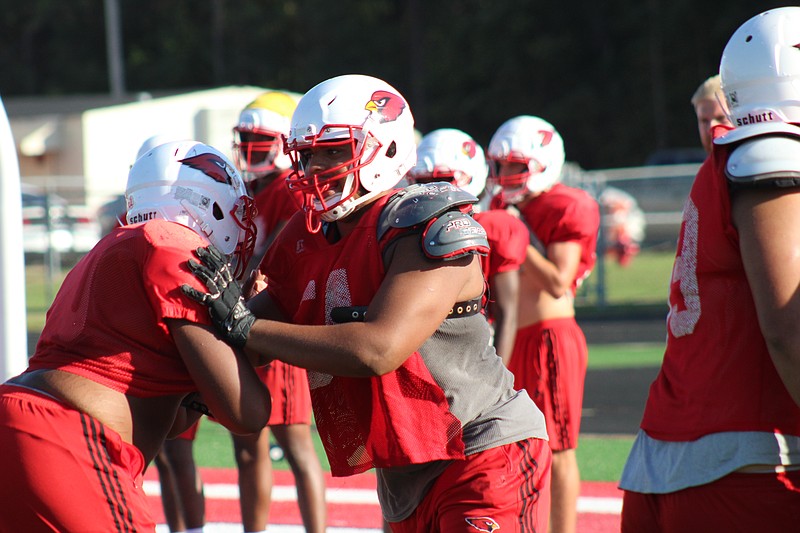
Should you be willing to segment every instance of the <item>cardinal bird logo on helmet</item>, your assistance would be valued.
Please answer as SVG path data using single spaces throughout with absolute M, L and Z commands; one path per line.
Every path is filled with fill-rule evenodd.
M 475 157 L 477 153 L 477 143 L 473 140 L 468 140 L 463 143 L 461 148 L 464 155 L 465 155 L 471 159 Z
M 379 123 L 383 123 L 395 121 L 406 107 L 405 103 L 402 98 L 395 94 L 382 90 L 373 92 L 370 100 L 364 108 L 375 114 L 379 117 Z
M 202 172 L 216 181 L 224 184 L 233 185 L 233 173 L 225 161 L 218 155 L 211 153 L 202 153 L 197 155 L 180 160 L 179 162 Z
M 500 529 L 500 525 L 490 517 L 477 517 L 473 518 L 465 518 L 465 520 L 468 524 L 474 528 L 479 531 L 491 533 Z

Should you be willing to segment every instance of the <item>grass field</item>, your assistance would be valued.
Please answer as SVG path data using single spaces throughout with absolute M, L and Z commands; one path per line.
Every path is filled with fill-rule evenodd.
M 642 252 L 627 268 L 606 260 L 604 271 L 604 288 L 606 308 L 597 308 L 598 280 L 593 276 L 586 281 L 579 303 L 589 312 L 598 313 L 612 312 L 651 305 L 664 305 L 674 252 Z M 582 478 L 588 481 L 617 481 L 625 459 L 632 443 L 632 438 L 584 436 L 580 440 L 577 452 Z M 44 324 L 46 311 L 64 275 L 63 271 L 52 272 L 41 263 L 29 263 L 26 267 L 26 298 L 28 331 L 38 332 Z M 663 353 L 663 344 L 642 344 L 638 345 L 590 345 L 589 369 L 616 368 L 626 366 L 651 366 L 659 364 Z M 235 467 L 231 441 L 228 431 L 216 423 L 206 420 L 201 423 L 195 446 L 196 460 L 201 467 Z M 316 443 L 324 467 L 328 465 L 318 437 Z M 287 461 L 277 461 L 274 468 L 288 469 Z

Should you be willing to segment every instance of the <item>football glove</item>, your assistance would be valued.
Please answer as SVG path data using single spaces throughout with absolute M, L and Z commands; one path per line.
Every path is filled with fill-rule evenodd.
M 181 289 L 187 296 L 200 303 L 207 306 L 213 323 L 228 343 L 240 349 L 245 346 L 250 329 L 255 321 L 255 317 L 246 306 L 240 286 L 233 277 L 227 257 L 211 244 L 206 248 L 198 248 L 195 252 L 201 263 L 189 258 L 188 264 L 191 271 L 198 279 L 204 283 L 209 292 L 201 292 L 187 284 L 182 284 Z

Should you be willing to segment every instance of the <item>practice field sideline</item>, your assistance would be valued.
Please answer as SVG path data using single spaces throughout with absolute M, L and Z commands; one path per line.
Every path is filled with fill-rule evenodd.
M 381 533 L 381 518 L 375 488 L 377 483 L 373 472 L 345 478 L 333 478 L 326 472 L 329 533 Z M 241 529 L 236 470 L 227 468 L 199 468 L 205 486 L 207 533 L 240 533 Z M 583 482 L 579 504 L 578 533 L 618 533 L 621 505 L 621 493 L 612 482 Z M 271 508 L 269 531 L 273 533 L 300 533 L 304 530 L 296 502 L 296 492 L 291 471 L 274 471 L 273 502 Z M 149 468 L 145 476 L 144 488 L 149 497 L 158 527 L 158 533 L 168 533 L 163 514 L 156 468 Z

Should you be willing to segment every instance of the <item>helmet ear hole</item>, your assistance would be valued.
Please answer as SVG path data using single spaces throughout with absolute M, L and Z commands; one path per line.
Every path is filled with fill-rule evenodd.
M 212 213 L 213 215 L 216 220 L 221 220 L 224 218 L 224 214 L 221 208 L 217 202 L 214 202 L 212 209 Z
M 388 158 L 392 158 L 396 155 L 397 151 L 397 146 L 395 141 L 392 141 L 388 148 L 387 149 L 386 155 Z

